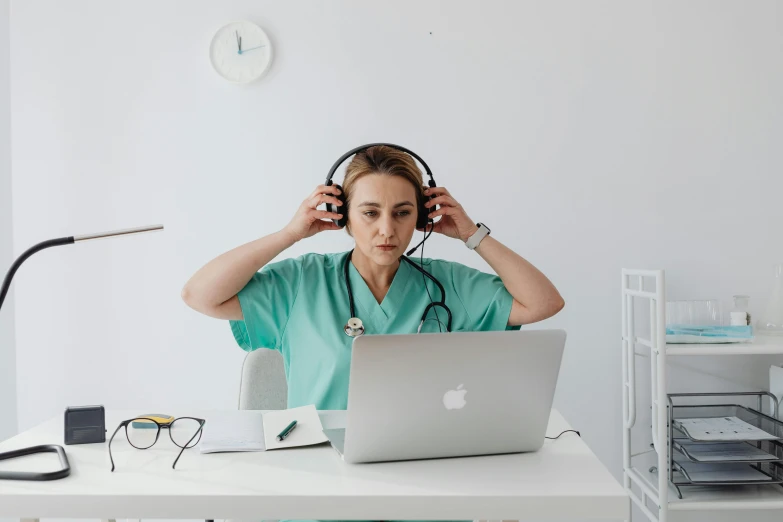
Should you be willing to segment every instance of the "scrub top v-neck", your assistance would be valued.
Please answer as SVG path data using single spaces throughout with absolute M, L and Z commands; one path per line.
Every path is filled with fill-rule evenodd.
M 238 345 L 248 351 L 263 348 L 279 350 L 283 356 L 288 386 L 288 408 L 312 404 L 319 410 L 346 409 L 352 340 L 342 329 L 351 315 L 343 270 L 348 252 L 332 254 L 310 254 L 269 264 L 256 274 L 238 294 L 244 320 L 229 322 Z M 520 328 L 506 327 L 513 299 L 498 276 L 485 273 L 454 262 L 424 258 L 424 268 L 439 280 L 446 290 L 446 303 L 453 313 L 452 331 L 488 331 Z M 430 303 L 425 283 L 434 301 L 440 298 L 439 289 L 414 268 L 402 261 L 385 296 L 380 304 L 351 262 L 349 268 L 349 276 L 355 300 L 357 316 L 363 321 L 367 335 L 416 333 L 425 307 Z M 429 311 L 423 332 L 439 331 L 435 311 Z M 445 326 L 445 314 L 441 311 L 439 319 Z

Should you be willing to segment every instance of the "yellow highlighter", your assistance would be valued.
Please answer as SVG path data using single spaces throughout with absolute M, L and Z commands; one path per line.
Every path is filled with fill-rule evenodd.
M 133 428 L 140 429 L 157 429 L 156 424 L 146 419 L 151 419 L 163 426 L 170 425 L 176 419 L 172 416 L 164 414 L 146 414 L 144 415 L 139 415 L 131 424 Z

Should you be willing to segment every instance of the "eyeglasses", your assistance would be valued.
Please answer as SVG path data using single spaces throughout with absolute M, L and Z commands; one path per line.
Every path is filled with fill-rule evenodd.
M 205 420 L 192 417 L 179 417 L 168 423 L 162 424 L 151 418 L 140 417 L 122 421 L 119 425 L 110 439 L 108 447 L 112 466 L 111 471 L 116 470 L 111 451 L 111 443 L 119 430 L 124 427 L 127 440 L 135 449 L 148 449 L 156 443 L 162 429 L 167 429 L 173 443 L 181 449 L 172 466 L 173 470 L 185 449 L 194 447 L 200 440 Z

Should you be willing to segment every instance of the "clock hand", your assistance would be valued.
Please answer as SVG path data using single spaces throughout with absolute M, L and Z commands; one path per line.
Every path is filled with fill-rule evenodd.
M 239 54 L 264 47 L 265 47 L 265 45 L 261 45 L 255 47 L 243 50 L 240 50 Z
M 241 39 L 238 34 L 238 31 L 235 31 L 235 33 L 237 41 L 238 48 L 238 52 L 240 55 L 242 51 L 241 48 Z

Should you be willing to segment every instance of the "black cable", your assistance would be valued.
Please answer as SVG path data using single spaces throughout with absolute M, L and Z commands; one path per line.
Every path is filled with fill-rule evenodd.
M 565 430 L 555 437 L 545 437 L 546 439 L 555 440 L 557 439 L 564 434 L 569 432 L 573 432 L 576 433 L 581 439 L 581 435 L 579 431 L 571 429 L 567 430 Z
M 424 239 L 420 242 L 413 248 L 406 252 L 406 256 L 411 256 L 417 249 L 423 245 L 427 238 L 428 237 L 425 230 L 425 235 Z
M 432 281 L 439 290 L 442 297 L 439 301 L 432 302 L 426 307 L 424 312 L 422 315 L 422 326 L 429 310 L 429 309 L 438 306 L 442 307 L 447 315 L 447 321 L 446 328 L 448 332 L 451 332 L 452 320 L 452 316 L 451 312 L 446 304 L 446 296 L 445 289 L 441 283 L 430 273 L 425 270 L 418 264 L 410 260 L 410 258 L 402 255 L 401 260 L 406 262 L 416 270 L 420 272 L 426 277 Z

